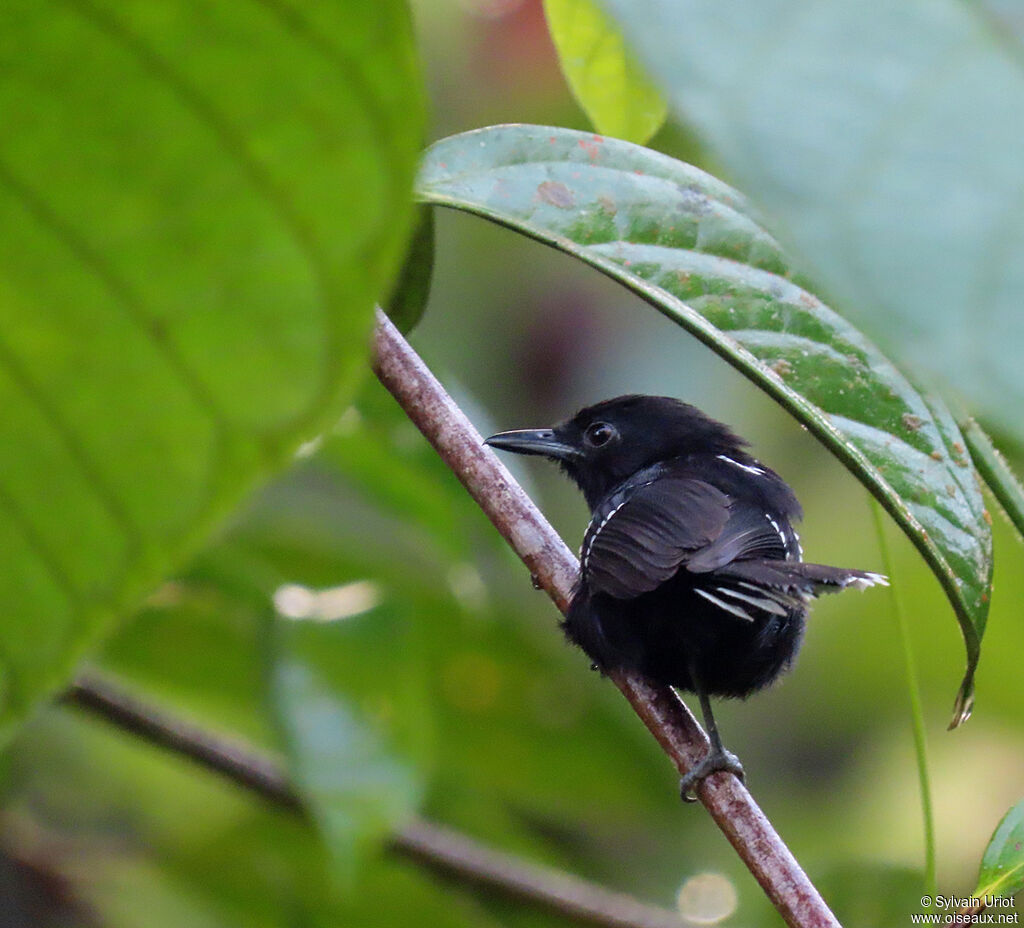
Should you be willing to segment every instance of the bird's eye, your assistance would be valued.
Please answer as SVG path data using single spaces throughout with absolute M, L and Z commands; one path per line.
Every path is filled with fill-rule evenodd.
M 606 444 L 617 435 L 615 428 L 607 423 L 599 422 L 593 424 L 588 427 L 585 433 L 585 439 L 588 444 L 593 447 L 600 447 Z

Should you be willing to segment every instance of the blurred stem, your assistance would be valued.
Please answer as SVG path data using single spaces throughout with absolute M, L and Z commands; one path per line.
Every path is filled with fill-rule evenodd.
M 900 588 L 894 576 L 894 564 L 885 530 L 884 512 L 880 504 L 872 498 L 871 505 L 883 567 L 891 582 L 890 591 L 897 622 L 904 659 L 905 672 L 911 710 L 911 716 L 919 783 L 924 831 L 925 855 L 925 891 L 933 896 L 937 893 L 934 818 L 928 764 L 925 723 L 917 671 L 908 621 Z
M 567 610 L 579 571 L 578 561 L 516 481 L 488 447 L 470 421 L 383 312 L 378 310 L 374 337 L 375 373 L 528 568 L 536 586 L 546 591 L 563 613 Z M 699 798 L 790 928 L 841 928 L 822 897 L 741 782 L 730 773 L 719 771 L 702 780 L 695 790 Z M 707 755 L 708 739 L 675 691 L 630 674 L 610 673 L 609 678 L 615 683 L 682 775 Z
M 580 923 L 605 928 L 682 928 L 678 913 L 645 903 L 552 868 L 540 866 L 488 847 L 452 829 L 423 819 L 414 819 L 389 838 L 388 849 L 464 883 L 476 885 L 537 906 Z M 91 672 L 80 675 L 65 694 L 64 701 L 103 719 L 145 741 L 189 759 L 293 813 L 304 814 L 302 799 L 276 761 L 234 740 L 215 735 L 136 696 L 105 676 Z

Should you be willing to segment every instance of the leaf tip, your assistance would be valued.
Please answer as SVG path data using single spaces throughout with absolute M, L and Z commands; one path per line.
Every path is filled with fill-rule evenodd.
M 953 730 L 957 728 L 969 719 L 973 711 L 974 703 L 974 689 L 973 672 L 969 672 L 964 678 L 954 704 L 952 717 L 947 730 Z

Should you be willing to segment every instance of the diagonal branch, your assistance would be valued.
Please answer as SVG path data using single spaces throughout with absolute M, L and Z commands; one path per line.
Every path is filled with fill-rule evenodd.
M 683 923 L 677 912 L 647 904 L 553 868 L 536 865 L 488 847 L 452 829 L 417 817 L 389 838 L 388 849 L 457 880 L 517 899 L 596 928 L 680 928 Z M 128 692 L 107 677 L 91 672 L 81 674 L 65 693 L 63 701 L 104 719 L 148 742 L 185 757 L 280 806 L 298 814 L 304 814 L 303 802 L 283 770 L 273 759 L 238 742 L 211 733 Z
M 545 590 L 563 613 L 567 610 L 579 563 L 505 467 L 484 444 L 477 430 L 382 311 L 378 310 L 374 341 L 376 355 L 373 370 L 527 566 L 537 586 Z M 741 782 L 730 773 L 716 772 L 697 786 L 697 795 L 789 926 L 793 928 L 840 928 L 833 914 Z M 682 775 L 699 761 L 709 747 L 706 735 L 673 689 L 654 686 L 639 677 L 613 673 L 611 677 Z

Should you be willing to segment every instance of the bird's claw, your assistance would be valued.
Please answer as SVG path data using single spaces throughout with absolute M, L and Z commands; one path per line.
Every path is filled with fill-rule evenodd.
M 683 801 L 691 803 L 698 800 L 695 792 L 697 785 L 705 778 L 716 771 L 724 771 L 731 772 L 743 782 L 745 778 L 744 769 L 737 756 L 723 749 L 710 751 L 705 757 L 685 774 L 680 780 L 680 794 Z

